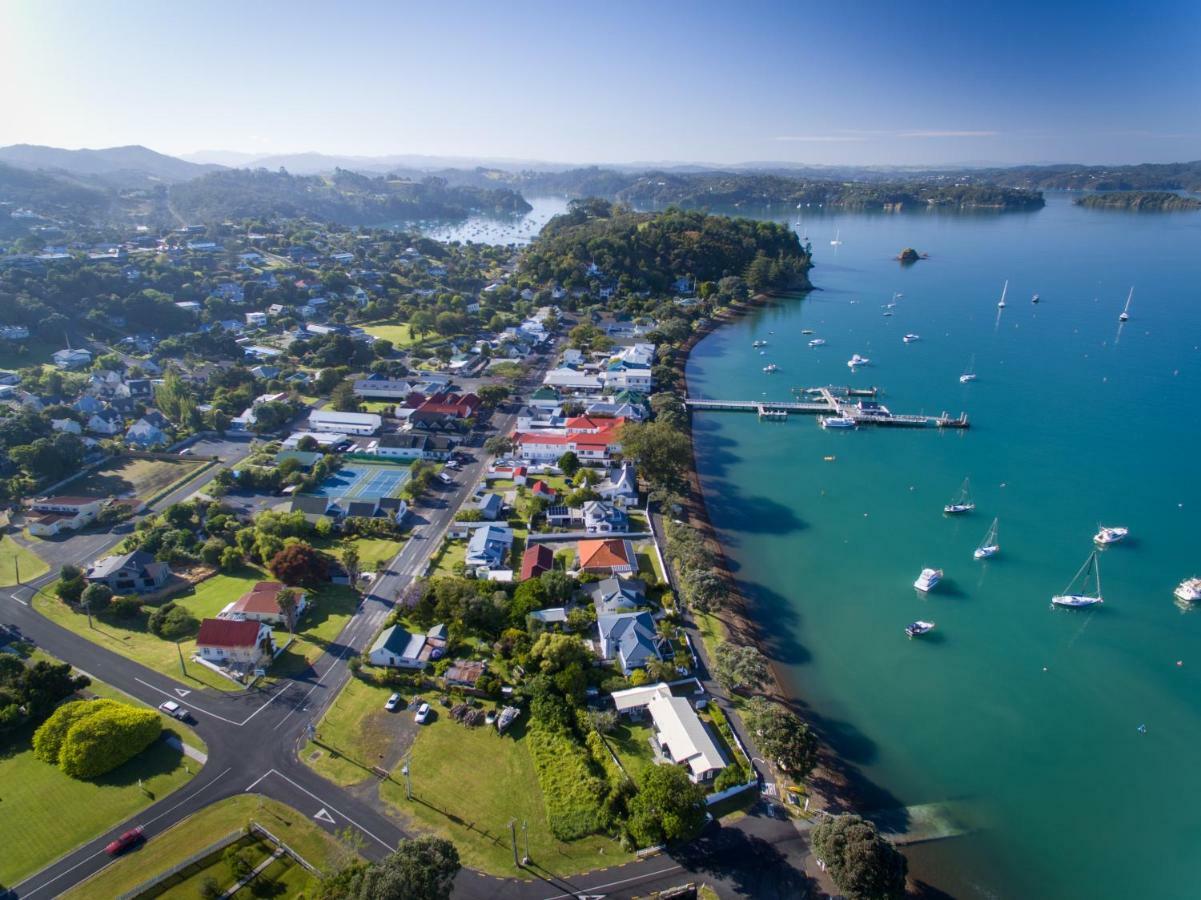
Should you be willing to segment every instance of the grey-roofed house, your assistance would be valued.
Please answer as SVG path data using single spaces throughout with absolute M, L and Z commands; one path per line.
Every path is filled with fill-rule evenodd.
M 290 508 L 291 512 L 302 512 L 306 517 L 322 517 L 326 515 L 330 504 L 329 498 L 306 494 L 298 494 L 293 496 Z
M 643 580 L 623 578 L 613 576 L 585 585 L 581 590 L 593 602 L 598 615 L 608 615 L 634 611 L 647 604 L 646 585 Z
M 475 502 L 475 507 L 486 520 L 493 521 L 499 517 L 503 508 L 503 501 L 499 494 L 492 493 L 486 493 L 478 498 Z
M 172 573 L 167 563 L 157 561 L 152 554 L 142 550 L 137 550 L 127 554 L 104 557 L 87 568 L 85 576 L 89 583 L 105 584 L 116 594 L 140 593 L 154 591 L 163 585 Z
M 468 569 L 489 570 L 504 568 L 513 542 L 513 532 L 509 528 L 493 525 L 484 525 L 473 528 L 466 548 L 465 564 Z
M 626 461 L 622 466 L 616 476 L 611 475 L 599 485 L 595 489 L 600 496 L 618 506 L 627 507 L 635 506 L 638 501 L 638 490 L 636 473 L 633 463 Z
M 585 528 L 590 533 L 618 533 L 627 531 L 629 524 L 628 517 L 624 511 L 607 500 L 585 501 L 582 508 Z
M 349 502 L 346 506 L 345 511 L 346 517 L 366 518 L 370 518 L 375 516 L 378 509 L 378 502 L 357 500 Z
M 635 613 L 624 613 L 598 616 L 599 646 L 601 659 L 616 661 L 624 675 L 629 675 L 633 670 L 645 667 L 650 661 L 663 659 L 659 649 L 661 641 L 650 613 L 644 611 Z

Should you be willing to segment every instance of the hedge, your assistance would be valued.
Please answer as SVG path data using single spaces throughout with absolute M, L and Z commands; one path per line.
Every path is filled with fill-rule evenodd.
M 114 707 L 105 708 L 95 714 L 77 721 L 67 733 L 61 749 L 59 765 L 63 772 L 75 778 L 88 779 L 97 777 L 123 764 L 139 754 L 160 736 L 163 722 L 156 711 L 115 703 Z
M 586 748 L 561 731 L 549 730 L 534 720 L 528 730 L 526 739 L 535 766 L 551 832 L 560 840 L 572 840 L 603 830 L 608 822 L 602 804 L 607 792 L 605 782 L 594 773 L 591 755 Z
M 116 701 L 105 699 L 80 700 L 62 704 L 35 732 L 33 738 L 33 747 L 36 758 L 52 765 L 58 765 L 62 746 L 70 729 L 80 720 L 89 717 L 106 708 L 119 705 Z

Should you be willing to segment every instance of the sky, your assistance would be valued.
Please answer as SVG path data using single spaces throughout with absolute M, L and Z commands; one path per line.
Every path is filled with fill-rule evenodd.
M 1201 0 L 1142 3 L 822 2 L 576 2 L 329 2 L 253 0 L 147 4 L 144 0 L 0 0 L 0 84 L 5 84 L 0 144 L 33 143 L 74 148 L 141 144 L 172 155 L 215 149 L 260 154 L 307 152 L 362 156 L 408 154 L 581 163 L 782 161 L 808 164 L 1123 163 L 1201 160 Z

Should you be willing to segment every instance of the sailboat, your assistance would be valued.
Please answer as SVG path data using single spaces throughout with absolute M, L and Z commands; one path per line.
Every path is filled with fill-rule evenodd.
M 976 380 L 977 376 L 974 370 L 974 355 L 973 355 L 968 367 L 959 377 L 960 382 L 965 384 Z
M 969 479 L 966 477 L 958 493 L 949 504 L 944 505 L 944 513 L 949 514 L 959 514 L 969 512 L 975 510 L 975 505 L 970 496 L 970 488 Z
M 1051 599 L 1052 605 L 1069 608 L 1085 608 L 1103 603 L 1100 583 L 1098 554 L 1094 550 L 1061 595 L 1054 595 Z M 1096 582 L 1093 593 L 1089 593 L 1087 584 L 1090 573 L 1094 576 Z M 1073 593 L 1073 589 L 1078 582 L 1080 583 L 1080 593 Z
M 1132 286 L 1129 293 L 1125 306 L 1119 317 L 1119 321 L 1123 322 L 1128 321 L 1129 317 L 1129 313 L 1128 313 L 1133 293 L 1133 286 Z
M 996 555 L 1001 550 L 997 541 L 998 529 L 998 521 L 995 517 L 984 538 L 973 554 L 975 560 L 980 560 L 988 558 Z
M 1007 291 L 1008 281 L 1006 280 L 1004 284 L 1003 291 L 1000 299 L 997 304 L 998 308 L 1004 308 L 1006 305 L 1005 299 Z
M 841 243 L 840 236 L 840 229 L 836 229 L 836 235 L 835 239 L 831 240 L 830 243 L 831 246 L 840 246 L 842 242 Z

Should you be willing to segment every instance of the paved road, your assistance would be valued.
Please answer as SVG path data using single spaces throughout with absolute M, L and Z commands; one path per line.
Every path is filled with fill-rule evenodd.
M 102 849 L 115 836 L 136 824 L 144 828 L 152 856 L 155 837 L 177 822 L 219 800 L 251 791 L 284 802 L 332 833 L 351 828 L 363 835 L 362 853 L 379 860 L 406 835 L 396 818 L 323 779 L 299 761 L 297 753 L 308 731 L 349 677 L 347 660 L 364 649 L 391 610 L 397 594 L 419 573 L 439 543 L 446 526 L 488 464 L 483 454 L 455 476 L 456 485 L 437 495 L 435 504 L 418 507 L 417 536 L 407 542 L 378 579 L 336 641 L 308 671 L 270 687 L 233 694 L 216 692 L 166 677 L 57 626 L 37 614 L 27 603 L 37 588 L 53 579 L 52 574 L 3 598 L 3 616 L 50 653 L 154 706 L 168 698 L 180 700 L 195 714 L 195 729 L 208 746 L 208 760 L 202 770 L 185 786 L 15 886 L 18 898 L 50 898 L 93 874 L 110 862 Z M 804 843 L 791 824 L 770 818 L 761 810 L 728 828 L 715 824 L 697 841 L 680 851 L 581 876 L 561 877 L 535 860 L 528 870 L 532 881 L 501 880 L 465 869 L 456 883 L 455 896 L 475 900 L 500 896 L 537 900 L 551 900 L 588 895 L 628 897 L 702 878 L 721 887 L 723 894 L 762 897 L 797 897 Z M 122 539 L 120 535 L 81 544 L 79 562 L 83 562 Z M 159 509 L 186 496 L 215 475 L 216 469 L 155 504 Z M 494 424 L 503 431 L 512 426 L 513 415 L 502 415 Z

